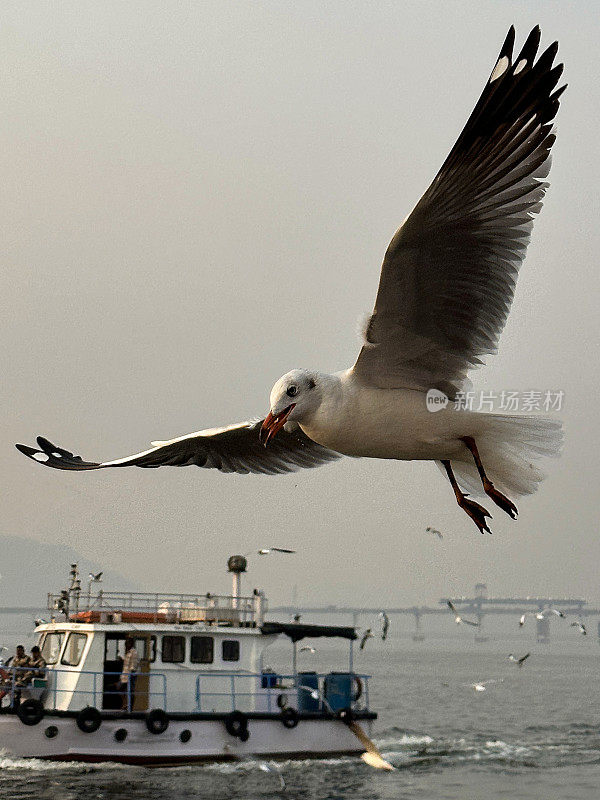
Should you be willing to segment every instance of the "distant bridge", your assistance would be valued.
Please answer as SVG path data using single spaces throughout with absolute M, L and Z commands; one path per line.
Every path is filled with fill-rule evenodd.
M 413 615 L 415 622 L 415 631 L 412 638 L 416 641 L 423 641 L 425 637 L 422 630 L 421 620 L 423 616 L 431 615 L 450 614 L 447 606 L 448 599 L 465 615 L 470 614 L 476 618 L 480 626 L 475 633 L 475 641 L 486 641 L 482 629 L 483 618 L 488 615 L 515 615 L 527 611 L 532 612 L 541 611 L 545 608 L 557 608 L 567 615 L 582 617 L 600 616 L 600 608 L 591 607 L 584 598 L 538 597 L 488 597 L 486 584 L 476 584 L 474 597 L 451 597 L 439 599 L 439 606 L 373 607 L 360 607 L 331 605 L 314 607 L 279 606 L 271 609 L 274 613 L 337 614 L 347 614 L 352 616 L 355 624 L 361 615 L 374 616 L 384 609 L 388 615 L 397 614 Z M 549 642 L 550 632 L 549 619 L 536 620 L 537 638 L 539 642 Z M 597 633 L 600 637 L 600 623 Z
M 279 606 L 271 608 L 271 612 L 292 615 L 298 613 L 307 614 L 341 614 L 351 616 L 356 625 L 360 616 L 374 616 L 384 609 L 388 615 L 400 614 L 413 616 L 415 621 L 415 631 L 412 638 L 416 641 L 423 641 L 425 637 L 422 628 L 422 618 L 428 615 L 448 615 L 447 601 L 450 600 L 463 614 L 474 616 L 481 626 L 475 631 L 475 641 L 485 641 L 481 625 L 487 615 L 516 615 L 525 611 L 533 612 L 547 608 L 557 608 L 567 615 L 575 615 L 582 618 L 600 617 L 600 608 L 589 605 L 587 600 L 582 598 L 540 597 L 488 597 L 485 584 L 476 584 L 474 597 L 459 597 L 441 598 L 436 606 L 415 605 L 403 607 L 364 607 L 331 605 L 321 606 Z M 12 606 L 0 607 L 0 615 L 30 615 L 34 617 L 43 616 L 48 610 L 41 606 Z M 536 620 L 537 639 L 541 642 L 549 642 L 550 628 L 549 619 Z M 600 638 L 600 622 L 597 632 Z

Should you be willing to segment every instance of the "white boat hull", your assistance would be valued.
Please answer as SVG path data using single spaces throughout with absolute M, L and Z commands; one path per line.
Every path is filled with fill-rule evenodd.
M 0 715 L 0 747 L 7 756 L 72 761 L 115 762 L 153 766 L 191 763 L 201 761 L 233 760 L 255 756 L 274 758 L 307 758 L 330 757 L 334 755 L 360 755 L 364 749 L 358 740 L 343 722 L 331 719 L 301 720 L 295 728 L 287 729 L 278 719 L 250 719 L 248 724 L 249 738 L 244 742 L 228 733 L 222 720 L 171 720 L 165 733 L 155 734 L 148 732 L 144 719 L 104 719 L 99 729 L 92 733 L 83 733 L 79 729 L 74 718 L 45 715 L 41 722 L 32 726 L 24 725 L 16 715 Z M 120 730 L 128 731 L 124 741 L 117 741 L 115 734 Z M 371 720 L 364 720 L 359 723 L 370 735 Z M 180 737 L 184 731 L 190 731 L 189 741 L 182 741 Z M 50 739 L 47 733 L 55 733 Z

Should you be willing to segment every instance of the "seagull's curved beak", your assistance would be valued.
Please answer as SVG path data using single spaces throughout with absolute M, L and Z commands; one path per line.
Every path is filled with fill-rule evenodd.
M 262 444 L 266 447 L 271 439 L 278 433 L 285 424 L 291 412 L 296 404 L 293 403 L 278 414 L 274 416 L 269 412 L 264 421 L 261 427 L 259 437 Z

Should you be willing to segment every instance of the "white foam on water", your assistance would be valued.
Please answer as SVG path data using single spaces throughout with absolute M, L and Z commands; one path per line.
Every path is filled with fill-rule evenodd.
M 265 759 L 256 760 L 255 758 L 239 758 L 241 760 L 203 764 L 201 769 L 222 774 L 230 774 L 248 772 L 256 770 L 261 770 L 261 765 L 265 765 Z M 299 759 L 275 760 L 269 760 L 267 763 L 276 765 L 278 771 L 285 769 L 300 769 L 304 770 L 308 767 L 317 765 L 332 766 L 351 763 L 355 760 L 351 757 L 323 758 Z
M 23 758 L 11 757 L 4 754 L 0 753 L 0 770 L 15 770 L 41 772 L 93 772 L 98 770 L 111 769 L 128 768 L 128 765 L 118 764 L 111 762 L 90 763 L 73 761 L 54 761 L 32 758 Z
M 383 748 L 387 749 L 399 746 L 405 747 L 408 746 L 420 746 L 432 744 L 434 742 L 433 738 L 427 735 L 413 735 L 405 734 L 398 738 L 375 739 L 374 742 L 380 749 Z

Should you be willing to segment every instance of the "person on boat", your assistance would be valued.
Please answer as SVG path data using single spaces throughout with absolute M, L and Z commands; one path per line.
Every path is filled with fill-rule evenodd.
M 31 656 L 28 660 L 28 666 L 31 668 L 17 679 L 17 684 L 22 686 L 30 683 L 35 678 L 45 677 L 46 662 L 42 655 L 39 647 L 36 645 L 31 648 Z
M 135 642 L 133 638 L 127 637 L 125 644 L 125 656 L 123 662 L 122 672 L 120 678 L 119 690 L 122 694 L 122 709 L 131 711 L 134 704 L 135 692 L 135 686 L 139 664 L 139 658 L 135 646 Z
M 13 684 L 13 675 L 15 685 L 21 685 L 21 679 L 24 673 L 23 670 L 30 665 L 30 659 L 27 655 L 23 645 L 18 645 L 14 656 L 10 657 L 6 662 L 5 667 L 0 669 L 0 677 L 2 680 L 2 689 L 0 692 L 0 704 L 5 695 L 9 693 Z M 16 672 L 12 672 L 13 668 Z

